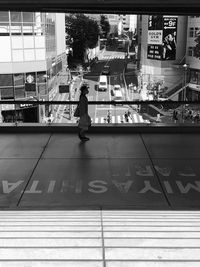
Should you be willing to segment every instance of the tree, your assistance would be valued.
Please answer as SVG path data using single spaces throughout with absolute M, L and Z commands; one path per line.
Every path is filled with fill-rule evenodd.
M 101 37 L 103 38 L 107 38 L 107 36 L 110 31 L 110 25 L 108 19 L 105 17 L 107 16 L 101 15 L 100 21 L 101 33 Z
M 82 14 L 69 14 L 71 15 L 66 15 L 65 24 L 66 32 L 67 36 L 73 40 L 72 46 L 73 50 L 73 57 L 77 59 L 83 60 L 84 59 L 84 55 L 87 48 L 92 48 L 96 47 L 100 33 L 100 31 L 98 23 L 94 20 Z
M 195 38 L 196 46 L 194 48 L 193 53 L 194 51 L 194 56 L 200 59 L 200 32 L 196 33 L 198 34 L 196 40 Z

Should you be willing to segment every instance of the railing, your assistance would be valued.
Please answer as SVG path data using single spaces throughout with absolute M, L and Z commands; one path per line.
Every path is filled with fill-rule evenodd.
M 151 101 L 88 101 L 89 111 L 93 124 L 107 125 L 110 124 L 129 124 L 129 126 L 137 124 L 142 124 L 147 126 L 153 123 L 167 124 L 178 123 L 180 125 L 191 124 L 200 125 L 200 101 Z M 74 124 L 74 125 L 78 122 L 78 118 L 74 117 L 74 111 L 79 101 L 52 101 L 14 100 L 0 100 L 1 124 L 12 123 L 18 124 L 19 123 L 33 122 L 38 123 L 45 123 L 48 125 L 59 123 L 66 123 L 69 127 Z

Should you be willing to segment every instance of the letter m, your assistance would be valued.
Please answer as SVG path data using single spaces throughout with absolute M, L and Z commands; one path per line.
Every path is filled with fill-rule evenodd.
M 176 183 L 181 193 L 185 194 L 189 192 L 191 190 L 189 189 L 197 190 L 195 191 L 200 192 L 200 181 L 194 181 L 194 184 L 188 183 L 184 186 L 181 181 L 176 181 Z

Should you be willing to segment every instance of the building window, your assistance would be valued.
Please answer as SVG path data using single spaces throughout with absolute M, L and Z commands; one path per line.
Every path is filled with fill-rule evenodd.
M 193 54 L 193 47 L 188 47 L 188 56 L 191 56 L 192 58 Z
M 12 87 L 9 87 L 5 88 L 1 88 L 1 99 L 14 99 L 14 88 Z
M 37 72 L 37 83 L 45 83 L 47 78 L 46 79 L 47 75 L 45 71 L 43 72 Z
M 3 23 L 7 22 L 8 25 L 9 21 L 9 13 L 7 12 L 2 12 L 1 10 L 0 15 L 0 22 L 4 22 Z
M 20 86 L 24 85 L 24 81 L 25 83 L 24 78 L 24 73 L 19 73 L 21 74 L 14 74 L 14 85 L 16 86 Z
M 194 28 L 192 27 L 190 28 L 189 29 L 189 37 L 194 37 Z
M 11 24 L 14 25 L 21 25 L 22 21 L 21 12 L 10 12 L 11 18 Z
M 33 24 L 34 20 L 34 15 L 33 17 L 34 13 L 32 12 L 25 12 L 21 13 L 23 14 L 23 23 L 26 24 L 31 24 L 29 23 Z
M 190 73 L 190 83 L 197 84 L 198 78 L 198 72 L 195 70 L 191 70 Z
M 0 36 L 9 36 L 10 34 L 10 32 L 9 25 L 8 25 L 5 23 L 0 22 Z
M 25 96 L 25 87 L 23 86 L 17 86 L 19 87 L 15 87 L 15 99 L 18 99 L 26 97 Z
M 0 74 L 0 87 L 3 86 L 3 87 L 8 86 L 13 86 L 13 83 L 12 74 Z

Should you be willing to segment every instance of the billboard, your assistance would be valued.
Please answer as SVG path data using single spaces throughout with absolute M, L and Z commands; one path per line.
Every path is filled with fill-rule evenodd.
M 148 38 L 147 57 L 148 59 L 165 60 L 175 60 L 176 58 L 176 47 L 177 25 L 177 16 L 163 16 L 159 15 L 159 16 L 150 15 L 148 21 Z

